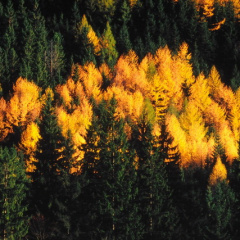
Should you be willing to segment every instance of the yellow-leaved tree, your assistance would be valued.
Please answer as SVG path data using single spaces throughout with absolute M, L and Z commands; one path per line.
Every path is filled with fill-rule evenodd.
M 214 186 L 212 185 L 216 185 L 219 181 L 223 181 L 227 179 L 227 171 L 225 166 L 222 162 L 220 156 L 217 156 L 216 162 L 214 166 L 211 175 L 210 173 L 209 181 L 209 185 Z
M 146 95 L 148 90 L 148 83 L 147 81 L 145 72 L 143 68 L 140 68 L 138 61 L 138 57 L 134 51 L 130 50 L 128 54 L 120 56 L 116 65 L 115 66 L 115 70 L 116 74 L 113 80 L 113 86 L 123 86 L 125 90 L 126 91 L 130 92 L 134 92 L 138 90 L 143 94 Z
M 192 164 L 194 164 L 202 168 L 205 164 L 206 159 L 207 159 L 212 155 L 214 148 L 214 144 L 213 137 L 207 137 L 208 128 L 205 125 L 201 112 L 195 104 L 194 101 L 189 101 L 184 111 L 180 116 L 179 122 L 180 120 L 181 125 L 185 132 L 188 145 L 188 155 L 189 159 L 185 159 L 184 161 L 186 160 Z
M 23 152 L 25 156 L 26 162 L 26 167 L 27 165 L 26 171 L 29 172 L 33 172 L 36 168 L 34 164 L 37 160 L 35 158 L 34 154 L 37 148 L 37 144 L 39 139 L 41 138 L 39 129 L 38 125 L 34 122 L 32 122 L 27 125 L 26 129 L 22 132 L 21 136 L 21 140 L 19 146 L 20 148 Z
M 3 141 L 8 134 L 8 133 L 12 131 L 12 127 L 7 120 L 6 115 L 7 107 L 7 103 L 4 98 L 1 98 L 0 101 L 0 142 Z
M 30 82 L 26 79 L 20 77 L 16 82 L 16 83 L 13 87 L 13 95 L 10 100 L 8 104 L 6 116 L 8 121 L 11 125 L 19 126 L 23 126 L 35 120 L 39 117 L 41 109 L 41 103 L 39 95 L 40 93 L 40 88 L 32 82 Z
M 184 167 L 188 167 L 191 162 L 191 159 L 189 154 L 188 147 L 187 137 L 185 132 L 181 126 L 179 121 L 177 117 L 173 114 L 166 114 L 166 121 L 167 131 L 173 139 L 172 146 L 169 148 L 177 146 L 179 151 L 180 157 L 180 165 Z

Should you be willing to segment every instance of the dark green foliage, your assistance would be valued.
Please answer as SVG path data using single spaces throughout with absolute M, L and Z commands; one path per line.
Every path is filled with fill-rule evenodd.
M 214 186 L 208 187 L 206 195 L 207 211 L 207 221 L 204 230 L 204 239 L 214 239 L 219 240 L 224 239 L 232 239 L 233 233 L 231 228 L 233 221 L 233 211 L 235 208 L 236 199 L 233 191 L 226 181 L 220 181 Z
M 174 186 L 174 202 L 177 206 L 178 213 L 180 218 L 180 222 L 181 226 L 180 231 L 180 239 L 203 239 L 203 230 L 206 224 L 206 214 L 205 197 L 205 193 L 207 185 L 207 175 L 203 169 L 193 166 L 186 169 L 182 169 L 181 176 L 181 181 L 176 182 Z
M 232 166 L 228 163 L 218 135 L 215 140 L 216 144 L 213 156 L 214 160 L 219 155 L 228 168 L 228 182 L 222 182 L 214 186 L 208 187 L 208 178 L 213 166 L 213 161 L 209 161 L 203 170 L 192 166 L 182 170 L 178 164 L 178 155 L 172 147 L 172 141 L 161 118 L 161 133 L 159 139 L 153 138 L 151 122 L 154 122 L 150 108 L 142 114 L 138 123 L 134 126 L 130 146 L 124 131 L 124 121 L 117 118 L 115 111 L 116 104 L 114 99 L 110 102 L 92 103 L 94 110 L 93 120 L 87 135 L 83 165 L 80 172 L 70 173 L 73 162 L 72 156 L 73 150 L 70 133 L 68 137 L 64 138 L 53 109 L 54 105 L 49 98 L 39 119 L 41 136 L 35 158 L 39 159 L 36 164 L 37 170 L 33 173 L 31 185 L 31 214 L 29 238 L 37 238 L 39 233 L 47 233 L 41 238 L 50 239 L 143 239 L 239 239 L 240 199 L 239 181 L 240 177 L 239 161 L 235 160 Z M 110 66 L 113 78 L 115 77 L 114 65 L 119 57 L 133 49 L 141 60 L 146 54 L 155 52 L 159 47 L 167 45 L 175 54 L 182 42 L 186 42 L 192 55 L 192 63 L 195 76 L 203 72 L 206 76 L 213 65 L 217 68 L 225 84 L 237 90 L 240 84 L 240 23 L 234 14 L 233 4 L 229 2 L 224 5 L 214 2 L 214 16 L 207 18 L 197 11 L 193 0 L 139 0 L 132 8 L 128 0 L 109 1 L 83 0 L 54 1 L 50 0 L 2 0 L 0 4 L 0 95 L 8 101 L 11 96 L 12 87 L 18 77 L 22 76 L 44 88 L 54 88 L 70 76 L 71 68 L 75 65 L 75 70 L 72 77 L 76 83 L 79 79 L 77 64 L 92 62 L 99 67 L 104 61 Z M 1 181 L 0 202 L 0 232 L 2 238 L 5 225 L 7 235 L 11 226 L 13 235 L 7 239 L 20 239 L 27 233 L 25 196 L 27 183 L 21 156 L 11 147 L 18 144 L 21 137 L 21 126 L 11 132 L 2 144 L 9 147 L 0 148 L 0 177 L 13 185 L 6 191 L 5 182 Z M 79 35 L 77 29 L 84 15 L 101 41 L 98 53 L 87 37 L 88 29 L 82 29 Z M 103 74 L 102 92 L 112 85 L 112 80 Z M 16 199 L 19 204 L 2 205 L 10 191 L 10 199 Z M 225 22 L 218 30 L 214 30 L 214 26 L 225 18 Z M 4 179 L 8 170 L 14 172 Z M 190 90 L 183 87 L 187 96 Z M 209 137 L 214 134 L 209 127 Z M 78 106 L 80 101 L 73 99 Z M 108 2 L 110 7 L 105 7 Z
M 73 54 L 73 58 L 74 62 L 84 65 L 85 63 L 92 62 L 96 65 L 96 61 L 94 52 L 94 48 L 93 44 L 90 43 L 88 37 L 87 38 L 88 30 L 87 28 L 83 28 L 81 31 L 81 35 L 80 33 L 76 38 L 74 45 L 75 45 L 75 49 Z
M 136 150 L 137 154 L 137 160 L 138 192 L 139 215 L 141 216 L 142 232 L 145 239 L 174 239 L 174 235 L 178 222 L 178 218 L 176 210 L 173 206 L 172 197 L 172 193 L 169 187 L 167 174 L 164 161 L 162 145 L 160 143 L 160 147 L 155 147 L 158 145 L 152 134 L 152 127 L 145 113 L 140 120 L 137 126 L 134 127 L 132 136 L 133 146 Z M 140 228 L 138 232 L 141 232 Z
M 29 182 L 26 175 L 25 170 L 23 159 L 17 152 L 15 148 L 0 147 L 0 152 L 0 239 L 21 239 L 27 234 L 28 230 L 28 226 L 27 221 L 28 221 L 27 210 L 27 198 L 28 184 Z
M 36 163 L 36 170 L 32 175 L 33 182 L 32 185 L 32 189 L 33 195 L 32 204 L 36 212 L 39 212 L 49 223 L 51 227 L 51 234 L 59 239 L 69 239 L 71 230 L 71 212 L 69 207 L 71 207 L 73 194 L 72 192 L 73 188 L 70 187 L 72 178 L 70 172 L 73 162 L 72 153 L 73 155 L 73 147 L 69 137 L 67 140 L 63 136 L 60 128 L 57 124 L 57 119 L 52 106 L 52 101 L 49 96 L 42 113 L 42 120 L 39 126 L 42 139 L 39 140 L 36 156 L 38 160 Z
M 113 99 L 108 103 L 104 101 L 96 108 L 93 122 L 88 132 L 86 141 L 83 170 L 89 183 L 83 191 L 85 198 L 85 206 L 87 221 L 87 225 L 85 229 L 88 231 L 89 239 L 91 235 L 95 239 L 109 238 L 112 239 L 139 239 L 139 217 L 137 213 L 137 207 L 135 200 L 137 191 L 136 186 L 136 172 L 134 166 L 134 160 L 132 152 L 129 148 L 126 136 L 123 129 L 124 125 L 122 119 L 118 120 L 115 115 L 115 111 L 116 101 Z

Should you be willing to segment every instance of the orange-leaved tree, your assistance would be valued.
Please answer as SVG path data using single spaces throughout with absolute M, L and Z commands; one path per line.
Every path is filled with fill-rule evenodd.
M 19 78 L 16 82 L 16 83 L 13 87 L 13 94 L 9 102 L 8 101 L 8 106 L 6 116 L 8 121 L 11 125 L 20 126 L 26 125 L 31 122 L 35 120 L 39 117 L 42 105 L 41 103 L 40 96 L 40 88 L 32 82 L 30 82 L 26 79 L 22 78 Z
M 227 171 L 225 165 L 223 164 L 221 159 L 220 156 L 217 156 L 216 162 L 214 166 L 211 174 L 209 178 L 209 185 L 214 186 L 212 185 L 216 185 L 219 181 L 223 181 L 227 179 Z
M 22 132 L 21 136 L 21 140 L 19 146 L 20 148 L 23 152 L 25 156 L 26 164 L 26 171 L 29 172 L 33 172 L 36 168 L 35 164 L 33 163 L 37 161 L 37 160 L 34 155 L 37 148 L 37 144 L 40 138 L 41 138 L 39 129 L 38 125 L 34 122 L 32 122 L 27 125 L 26 129 Z

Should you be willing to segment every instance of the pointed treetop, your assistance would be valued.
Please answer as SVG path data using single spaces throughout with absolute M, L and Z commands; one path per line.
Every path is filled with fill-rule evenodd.
M 225 166 L 222 162 L 220 156 L 218 156 L 216 162 L 214 166 L 211 174 L 209 178 L 209 185 L 211 186 L 215 186 L 219 181 L 223 181 L 227 179 L 227 171 Z

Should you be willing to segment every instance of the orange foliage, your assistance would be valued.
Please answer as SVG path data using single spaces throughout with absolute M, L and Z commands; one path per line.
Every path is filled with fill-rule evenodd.
M 226 180 L 227 178 L 227 171 L 225 166 L 222 162 L 220 157 L 218 155 L 216 162 L 214 166 L 211 174 L 209 178 L 209 185 L 213 186 L 214 185 L 215 185 L 220 181 Z
M 38 126 L 35 122 L 30 122 L 32 123 L 28 124 L 26 128 L 23 132 L 21 136 L 20 148 L 24 153 L 24 154 L 28 156 L 28 157 L 26 160 L 27 169 L 25 170 L 28 172 L 33 172 L 35 169 L 36 168 L 34 164 L 32 163 L 36 162 L 36 159 L 34 158 L 34 154 L 36 150 L 38 140 L 41 138 L 40 133 Z
M 174 146 L 178 146 L 178 148 L 180 155 L 181 160 L 180 163 L 184 167 L 189 165 L 191 162 L 191 156 L 189 155 L 188 148 L 187 137 L 185 132 L 182 128 L 179 122 L 179 121 L 175 115 L 167 114 L 166 116 L 166 120 L 167 130 L 173 138 L 173 142 L 172 145 Z
M 129 0 L 130 6 L 132 7 L 136 6 L 134 5 L 139 1 L 137 0 Z
M 227 158 L 227 159 L 231 164 L 233 161 L 233 160 L 238 158 L 238 140 L 236 141 L 231 130 L 227 124 L 227 122 L 223 122 L 220 127 L 219 132 L 220 140 L 226 154 Z
M 100 72 L 95 66 L 93 63 L 89 63 L 83 66 L 79 66 L 78 71 L 79 76 L 79 80 L 81 83 L 83 87 L 85 93 L 88 99 L 90 99 L 90 97 L 94 97 L 95 100 L 99 100 L 101 97 L 101 90 L 100 90 L 102 83 L 102 76 Z
M 132 92 L 139 91 L 143 94 L 147 94 L 148 90 L 148 84 L 144 70 L 144 69 L 140 68 L 138 62 L 138 58 L 135 52 L 131 50 L 127 55 L 124 55 L 119 58 L 117 63 L 115 67 L 116 74 L 113 80 L 113 86 L 123 86 L 126 91 Z
M 212 137 L 208 139 L 206 135 L 207 135 L 208 128 L 206 127 L 200 111 L 196 105 L 192 102 L 190 101 L 187 105 L 184 112 L 181 115 L 179 120 L 183 129 L 185 130 L 187 142 L 188 144 L 188 153 L 190 158 L 188 161 L 195 164 L 199 166 L 204 166 L 205 164 L 205 160 L 212 155 L 212 153 L 214 149 L 214 142 Z
M 203 74 L 200 74 L 197 78 L 195 82 L 191 87 L 190 90 L 191 94 L 189 97 L 190 100 L 194 100 L 194 104 L 204 113 L 206 109 L 207 108 L 211 105 L 212 101 L 210 97 L 210 88 L 209 88 L 207 79 L 205 78 Z
M 225 23 L 226 19 L 225 17 L 223 20 L 218 22 L 212 25 L 214 26 L 208 30 L 213 31 L 219 30 L 224 23 Z
M 12 127 L 9 123 L 6 118 L 7 105 L 6 101 L 2 98 L 0 100 L 0 141 L 4 140 L 5 138 L 8 134 L 8 133 L 12 131 Z
M 8 120 L 10 124 L 17 126 L 22 125 L 22 126 L 27 124 L 35 120 L 39 116 L 41 109 L 41 103 L 39 98 L 40 88 L 32 82 L 28 82 L 27 79 L 19 78 L 16 82 L 16 83 L 13 87 L 13 95 L 8 104 L 7 113 L 7 120 Z
M 114 86 L 110 88 L 109 88 L 107 92 L 104 93 L 104 99 L 109 100 L 114 96 L 116 98 L 117 102 L 117 107 L 116 111 L 119 117 L 124 118 L 130 118 L 131 120 L 136 122 L 139 117 L 141 114 L 142 109 L 144 101 L 144 98 L 140 91 L 135 91 L 134 93 L 130 93 L 126 91 L 124 91 L 123 87 L 120 87 Z

